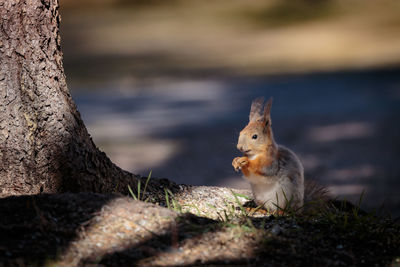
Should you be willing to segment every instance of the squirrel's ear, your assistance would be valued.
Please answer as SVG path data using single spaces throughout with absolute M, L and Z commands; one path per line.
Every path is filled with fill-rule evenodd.
M 264 113 L 263 115 L 264 119 L 269 125 L 271 124 L 270 120 L 271 120 L 270 114 L 273 100 L 272 96 L 267 102 L 265 105 L 264 109 Z
M 252 101 L 251 109 L 249 117 L 249 120 L 250 122 L 259 120 L 263 119 L 261 113 L 263 108 L 264 98 L 265 97 L 260 97 Z

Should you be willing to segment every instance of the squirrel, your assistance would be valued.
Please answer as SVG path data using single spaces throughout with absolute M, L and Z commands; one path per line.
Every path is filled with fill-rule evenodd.
M 241 132 L 238 140 L 237 147 L 244 155 L 233 159 L 232 165 L 236 171 L 241 170 L 244 176 L 250 183 L 255 203 L 263 207 L 270 212 L 276 212 L 284 210 L 290 201 L 291 207 L 302 208 L 304 201 L 304 171 L 303 166 L 299 159 L 294 152 L 287 148 L 277 144 L 274 139 L 271 124 L 271 114 L 272 98 L 270 98 L 264 106 L 264 97 L 255 99 L 252 103 L 249 118 L 249 123 Z M 310 190 L 319 192 L 308 193 L 324 195 L 324 190 L 314 184 Z

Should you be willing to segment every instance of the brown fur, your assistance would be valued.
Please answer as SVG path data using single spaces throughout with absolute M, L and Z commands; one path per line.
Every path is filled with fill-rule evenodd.
M 245 156 L 234 160 L 234 165 L 235 169 L 241 169 L 246 177 L 251 173 L 262 175 L 262 170 L 265 166 L 269 166 L 277 157 L 277 146 L 274 140 L 272 131 L 270 114 L 272 102 L 272 98 L 268 100 L 264 108 L 263 107 L 264 97 L 256 98 L 252 103 L 248 125 L 241 131 L 240 136 L 250 136 L 257 133 L 259 139 L 262 138 L 256 145 L 249 143 L 244 144 L 243 146 L 238 143 L 238 150 L 244 151 L 251 150 Z M 254 160 L 250 157 L 255 155 L 258 155 Z
M 254 122 L 260 120 L 264 119 L 263 118 L 261 114 L 263 107 L 264 98 L 262 97 L 255 99 L 252 103 L 250 112 L 249 119 L 250 122 Z

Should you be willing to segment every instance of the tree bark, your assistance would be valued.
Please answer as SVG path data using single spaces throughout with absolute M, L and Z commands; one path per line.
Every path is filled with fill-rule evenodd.
M 52 193 L 69 191 L 74 192 L 80 191 L 105 192 L 124 191 L 129 182 L 135 182 L 137 177 L 116 167 L 103 152 L 99 151 L 91 139 L 67 88 L 62 61 L 62 54 L 60 45 L 58 0 L 6 0 L 0 2 L 1 23 L 0 28 L 0 146 L 0 196 L 24 194 Z

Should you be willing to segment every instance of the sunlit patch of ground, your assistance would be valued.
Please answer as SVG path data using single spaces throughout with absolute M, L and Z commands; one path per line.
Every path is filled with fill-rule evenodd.
M 56 265 L 75 266 L 84 262 L 101 260 L 105 255 L 115 253 L 133 247 L 138 247 L 148 240 L 167 233 L 178 215 L 169 210 L 157 208 L 152 205 L 139 202 L 133 203 L 128 201 L 128 199 L 118 199 L 103 206 L 101 210 L 84 232 L 81 233 L 71 244 L 62 256 L 62 260 Z M 137 253 L 141 255 L 146 253 L 144 250 Z
M 149 140 L 141 139 L 139 143 L 134 143 L 130 142 L 126 143 L 101 143 L 102 149 L 106 151 L 108 156 L 113 159 L 114 162 L 118 163 L 118 166 L 125 170 L 133 172 L 140 170 L 141 173 L 145 174 L 147 169 L 149 173 L 155 165 L 161 165 L 169 159 L 178 154 L 180 149 L 178 144 L 176 142 L 163 140 Z
M 357 122 L 355 123 L 347 122 L 342 124 L 311 128 L 309 131 L 309 138 L 314 141 L 321 142 L 326 142 L 339 140 L 344 139 L 360 138 L 369 137 L 374 134 L 374 129 L 370 124 L 366 123 L 361 123 Z

